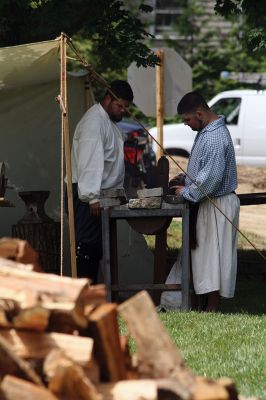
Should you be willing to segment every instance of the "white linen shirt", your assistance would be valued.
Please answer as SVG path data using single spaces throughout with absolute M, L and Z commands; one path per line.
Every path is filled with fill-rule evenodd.
M 72 182 L 78 184 L 78 194 L 81 201 L 92 204 L 99 201 L 101 189 L 118 188 L 122 188 L 124 180 L 124 156 L 123 141 L 121 133 L 115 123 L 110 120 L 109 116 L 100 104 L 95 104 L 86 112 L 78 124 L 74 133 L 73 142 L 71 153 L 72 173 Z

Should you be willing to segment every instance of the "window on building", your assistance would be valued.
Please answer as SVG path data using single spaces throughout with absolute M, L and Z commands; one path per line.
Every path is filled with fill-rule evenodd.
M 177 1 L 175 0 L 157 0 L 156 3 L 156 8 L 159 9 L 157 8 L 161 8 L 163 9 L 173 7 L 171 8 L 176 8 L 177 6 Z

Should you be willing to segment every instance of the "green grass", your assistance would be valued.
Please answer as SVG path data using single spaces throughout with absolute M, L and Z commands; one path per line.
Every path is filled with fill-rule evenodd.
M 173 219 L 168 229 L 167 234 L 167 244 L 169 249 L 181 248 L 182 234 L 182 222 L 178 219 Z M 245 236 L 257 247 L 260 249 L 266 248 L 266 244 L 265 239 L 251 232 L 244 231 Z M 239 233 L 238 242 L 238 249 L 244 250 L 248 249 L 252 249 L 252 247 L 243 236 Z M 147 243 L 150 248 L 154 248 L 155 244 L 155 236 L 149 235 L 144 235 Z
M 259 249 L 265 249 L 266 247 L 266 242 L 264 238 L 252 232 L 248 232 L 244 231 L 243 232 L 248 239 Z M 249 249 L 253 249 L 253 246 L 249 244 L 247 240 L 240 234 L 239 233 L 238 240 L 238 249 L 246 250 Z
M 266 400 L 266 310 L 265 277 L 264 281 L 242 279 L 237 282 L 235 299 L 222 300 L 221 313 L 187 312 L 162 312 L 158 314 L 170 336 L 179 349 L 187 367 L 192 370 L 194 374 L 205 376 L 215 379 L 226 376 L 234 380 L 241 395 L 246 396 L 256 396 Z M 130 338 L 130 345 L 132 353 L 136 351 L 135 341 Z M 121 329 L 124 334 L 126 329 L 122 322 Z
M 180 248 L 182 239 L 182 224 L 179 220 L 173 219 L 167 231 L 167 244 L 169 249 L 171 249 Z M 150 248 L 154 248 L 155 246 L 155 236 L 153 235 L 144 235 L 147 244 Z
M 243 237 L 239 234 L 238 247 L 238 272 L 235 298 L 221 301 L 221 313 L 177 312 L 160 313 L 159 315 L 167 330 L 181 352 L 187 366 L 196 374 L 215 378 L 227 376 L 235 380 L 240 394 L 247 396 L 257 396 L 266 400 L 266 267 L 265 262 L 261 257 L 248 243 Z M 168 248 L 168 266 L 170 270 L 176 258 L 181 245 L 182 226 L 180 221 L 174 219 L 169 227 L 167 240 Z M 266 255 L 266 244 L 264 239 L 249 232 L 244 232 L 247 237 Z M 145 238 L 150 248 L 154 251 L 154 237 L 146 236 Z
M 266 316 L 249 315 L 240 313 L 236 314 L 185 312 L 170 312 L 159 314 L 161 319 L 173 340 L 181 352 L 186 364 L 195 374 L 215 378 L 227 376 L 233 379 L 236 383 L 239 391 L 242 395 L 249 396 L 259 396 L 266 399 Z

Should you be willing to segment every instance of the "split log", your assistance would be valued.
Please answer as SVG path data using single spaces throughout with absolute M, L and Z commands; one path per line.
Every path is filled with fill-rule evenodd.
M 192 400 L 229 400 L 229 394 L 227 390 L 216 382 L 214 380 L 203 377 L 198 376 L 197 378 L 196 376 L 196 382 L 193 393 L 192 398 Z
M 6 328 L 10 327 L 11 325 L 10 321 L 12 321 L 13 317 L 18 314 L 19 308 L 19 306 L 17 302 L 11 299 L 10 300 L 6 299 L 0 299 L 0 326 Z
M 168 333 L 164 327 L 158 316 L 153 303 L 147 292 L 142 291 L 120 305 L 118 309 L 125 321 L 130 335 L 135 339 L 138 351 L 139 369 L 141 376 L 148 378 L 175 378 L 187 393 L 188 398 L 193 390 L 195 379 L 192 373 L 186 369 L 179 351 L 176 346 L 172 341 Z
M 0 327 L 2 327 L 7 328 L 11 326 L 7 318 L 5 310 L 1 308 L 1 305 L 0 308 Z
M 38 331 L 43 331 L 47 328 L 50 315 L 50 311 L 40 306 L 36 306 L 24 310 L 20 310 L 18 314 L 19 315 L 14 316 L 13 321 L 12 320 L 14 329 L 15 328 L 22 329 L 30 329 Z
M 98 297 L 103 301 L 104 297 L 103 289 L 100 295 L 90 294 L 89 284 L 89 280 L 85 279 L 74 279 L 67 277 L 61 277 L 52 274 L 38 273 L 23 269 L 13 268 L 6 264 L 6 260 L 0 258 L 0 276 L 1 282 L 0 295 L 0 299 L 8 300 L 13 299 L 17 307 L 12 320 L 6 318 L 10 323 L 10 325 L 18 328 L 42 330 L 46 329 L 48 325 L 50 315 L 53 310 L 62 310 L 71 314 L 74 324 L 80 327 L 86 328 L 87 324 L 87 320 L 84 314 L 85 305 L 91 302 L 93 298 Z M 0 318 L 3 322 L 2 326 L 6 326 L 6 322 L 4 316 L 2 307 L 2 318 Z
M 216 381 L 219 385 L 220 385 L 226 389 L 229 395 L 229 399 L 232 400 L 238 400 L 238 393 L 235 382 L 230 378 L 224 377 L 220 378 Z
M 157 400 L 157 388 L 156 381 L 147 379 L 139 380 L 120 381 L 116 383 L 102 384 L 96 387 L 102 395 L 105 400 Z
M 139 376 L 137 368 L 137 358 L 136 354 L 131 354 L 130 350 L 129 341 L 129 337 L 125 335 L 121 335 L 119 338 L 122 351 L 124 357 L 126 372 L 126 379 L 139 379 Z
M 25 292 L 31 293 L 31 302 L 35 301 L 37 305 L 41 304 L 46 307 L 52 309 L 61 308 L 56 306 L 56 304 L 69 306 L 69 303 L 78 306 L 84 301 L 83 296 L 86 295 L 89 282 L 89 279 L 73 279 L 69 277 L 61 277 L 53 274 L 41 273 L 15 268 L 10 268 L 10 265 L 6 265 L 6 259 L 0 259 L 0 273 L 1 283 L 0 298 L 5 298 L 2 296 L 6 293 L 2 291 L 2 287 L 13 291 L 14 295 L 13 299 L 21 303 L 21 294 Z M 25 308 L 29 304 L 21 304 L 22 308 Z M 31 303 L 30 306 L 35 305 Z
M 25 264 L 14 261 L 14 260 L 3 257 L 0 257 L 0 263 L 1 267 L 3 266 L 15 269 L 20 269 L 28 271 L 33 271 L 33 265 L 31 264 Z
M 77 332 L 82 335 L 86 335 L 87 329 L 86 331 L 87 325 L 87 320 L 85 321 L 82 317 L 81 322 L 76 317 L 75 313 L 73 313 L 73 310 L 53 310 L 50 314 L 49 323 L 45 331 L 51 332 L 55 332 L 73 335 Z
M 17 252 L 18 252 L 17 245 L 17 240 L 9 238 L 3 238 L 1 239 L 0 240 L 0 257 L 4 258 L 11 259 L 15 260 Z
M 182 399 L 183 400 L 190 399 L 190 391 L 187 390 L 178 380 L 171 378 L 164 378 L 162 379 L 158 379 L 156 380 L 158 392 L 158 400 L 178 400 Z
M 44 372 L 49 382 L 48 387 L 52 392 L 61 397 L 68 400 L 102 400 L 102 398 L 93 384 L 87 377 L 81 367 L 76 364 L 61 351 L 59 350 L 53 350 L 47 357 L 44 363 Z
M 42 400 L 57 400 L 58 398 L 46 388 L 40 387 L 26 381 L 13 376 L 8 375 L 3 378 L 0 388 L 0 399 L 7 400 L 37 400 L 35 399 Z
M 6 340 L 2 337 L 0 337 L 0 376 L 9 375 L 7 374 L 13 375 L 32 382 L 38 385 L 42 386 L 41 380 L 39 377 L 26 361 L 23 360 L 19 357 L 13 352 L 11 347 Z
M 57 333 L 40 333 L 10 330 L 2 330 L 0 333 L 0 337 L 3 337 L 9 345 L 11 350 L 19 357 L 25 360 L 44 360 L 51 351 L 55 349 L 60 349 L 65 352 L 66 356 L 70 357 L 75 362 L 84 368 L 89 367 L 92 361 L 93 341 L 91 338 Z
M 10 238 L 2 238 L 0 241 L 0 257 L 14 260 L 19 263 L 31 265 L 31 269 L 35 271 L 42 272 L 42 269 L 39 263 L 38 254 L 30 245 L 27 241 L 18 239 Z
M 98 306 L 107 302 L 107 290 L 105 285 L 103 284 L 97 284 L 99 285 L 94 285 L 90 286 L 84 294 L 82 298 L 80 298 L 78 306 L 80 307 L 81 311 L 85 313 L 85 315 L 89 315 L 93 308 L 91 307 L 95 307 Z
M 78 331 L 82 335 L 87 335 L 87 330 L 88 318 L 90 314 L 98 305 L 103 304 L 107 302 L 107 291 L 105 285 L 100 284 L 98 285 L 94 285 L 89 287 L 80 300 L 79 305 L 72 310 L 53 310 L 50 315 L 49 326 L 47 327 L 47 331 L 51 331 L 64 333 L 69 334 L 73 334 L 73 332 Z
M 117 304 L 107 303 L 99 306 L 89 316 L 89 322 L 88 331 L 94 340 L 95 357 L 100 367 L 102 381 L 118 381 L 126 378 L 125 358 L 121 348 L 119 333 L 117 310 Z

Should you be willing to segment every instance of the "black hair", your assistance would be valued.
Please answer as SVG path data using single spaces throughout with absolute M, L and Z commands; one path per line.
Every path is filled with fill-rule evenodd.
M 198 109 L 200 108 L 205 110 L 209 110 L 209 107 L 206 101 L 200 93 L 193 91 L 195 92 L 190 92 L 183 96 L 183 97 L 180 101 L 177 107 L 177 111 L 179 115 L 184 114 L 193 113 Z
M 127 81 L 121 80 L 116 80 L 112 82 L 111 81 L 110 88 L 111 90 L 117 97 L 130 102 L 133 101 L 133 92 L 131 87 Z M 108 94 L 112 95 L 108 90 L 105 95 L 105 96 Z

